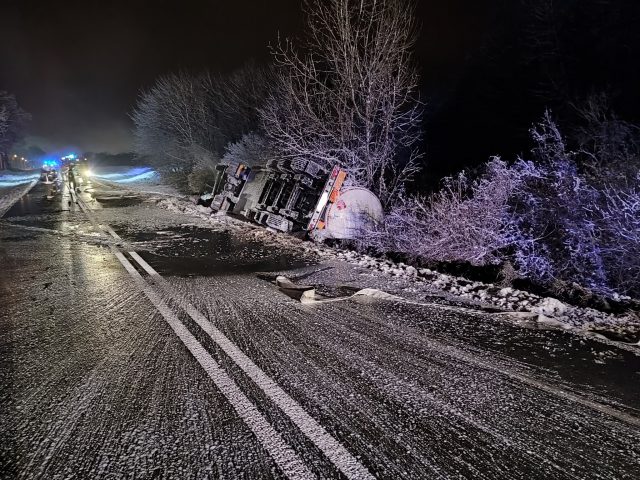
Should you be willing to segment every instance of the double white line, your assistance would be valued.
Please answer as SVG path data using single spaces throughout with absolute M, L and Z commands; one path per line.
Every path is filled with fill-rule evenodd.
M 367 469 L 314 419 L 290 396 L 189 302 L 179 294 L 146 262 L 135 252 L 126 252 L 148 274 L 155 284 L 159 287 L 180 306 L 225 353 L 300 430 L 331 462 L 340 471 L 349 479 L 370 479 L 374 478 Z M 308 479 L 317 477 L 305 464 L 297 453 L 287 443 L 237 385 L 179 319 L 175 312 L 169 307 L 156 290 L 136 269 L 128 259 L 115 246 L 111 245 L 113 253 L 149 299 L 165 319 L 172 329 L 248 426 L 284 473 L 291 479 Z M 100 228 L 82 199 L 77 197 L 79 205 L 95 227 Z M 107 225 L 101 225 L 116 241 L 123 239 Z

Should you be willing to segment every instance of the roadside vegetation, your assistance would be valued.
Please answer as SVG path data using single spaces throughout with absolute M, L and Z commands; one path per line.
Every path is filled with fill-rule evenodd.
M 24 132 L 26 125 L 30 119 L 30 115 L 21 108 L 16 99 L 15 96 L 5 91 L 0 91 L 0 171 L 8 168 L 9 164 L 9 157 L 11 150 L 15 144 L 23 138 Z
M 137 153 L 153 162 L 166 179 L 189 193 L 199 193 L 214 179 L 219 162 L 229 165 L 259 159 L 305 157 L 329 167 L 337 163 L 347 170 L 352 182 L 375 192 L 386 210 L 385 222 L 356 242 L 359 249 L 383 255 L 397 255 L 422 264 L 458 264 L 500 271 L 497 279 L 505 284 L 524 282 L 558 295 L 640 296 L 640 127 L 616 116 L 609 97 L 569 77 L 562 63 L 569 52 L 585 50 L 570 37 L 557 37 L 558 24 L 570 16 L 570 9 L 557 10 L 551 2 L 524 2 L 522 7 L 534 20 L 524 32 L 527 48 L 526 64 L 540 72 L 535 84 L 524 86 L 542 108 L 529 118 L 531 150 L 525 154 L 490 158 L 484 165 L 443 178 L 435 189 L 420 179 L 430 176 L 430 166 L 424 162 L 423 124 L 426 107 L 418 93 L 419 79 L 412 57 L 418 32 L 412 1 L 330 0 L 326 2 L 305 2 L 306 36 L 298 39 L 282 39 L 272 46 L 272 65 L 260 66 L 250 63 L 230 75 L 178 73 L 165 75 L 141 95 L 133 113 Z M 591 1 L 584 10 L 593 13 L 601 5 Z
M 466 172 L 443 179 L 441 189 L 426 196 L 418 195 L 401 198 L 387 214 L 384 224 L 361 240 L 361 245 L 377 252 L 396 252 L 428 264 L 447 262 L 467 264 L 471 267 L 502 266 L 502 280 L 508 282 L 526 279 L 556 294 L 574 295 L 583 288 L 604 296 L 627 295 L 640 298 L 640 129 L 617 118 L 606 111 L 605 104 L 591 102 L 583 125 L 573 139 L 564 138 L 549 112 L 531 131 L 534 147 L 528 155 L 510 163 L 497 158 L 490 159 L 474 177 Z

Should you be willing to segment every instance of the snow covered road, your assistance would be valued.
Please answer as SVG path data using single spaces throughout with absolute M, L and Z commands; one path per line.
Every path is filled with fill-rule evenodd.
M 635 354 L 559 332 L 520 329 L 482 315 L 425 305 L 350 301 L 305 306 L 281 293 L 261 272 L 280 272 L 331 288 L 362 281 L 358 271 L 347 264 L 322 263 L 316 258 L 294 258 L 292 253 L 251 242 L 230 230 L 212 231 L 188 218 L 146 204 L 105 209 L 82 194 L 91 218 L 65 196 L 46 202 L 40 184 L 6 214 L 0 229 L 0 291 L 3 306 L 0 316 L 0 473 L 3 478 L 361 478 L 563 478 L 640 478 L 640 384 L 640 358 Z M 121 238 L 106 240 L 106 224 Z

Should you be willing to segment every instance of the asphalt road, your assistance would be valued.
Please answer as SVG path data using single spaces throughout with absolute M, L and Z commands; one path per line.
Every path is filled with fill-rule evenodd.
M 330 285 L 346 267 L 293 257 L 272 247 L 237 238 L 233 231 L 212 232 L 181 216 L 144 204 L 101 207 L 83 194 L 79 206 L 65 193 L 47 201 L 45 186 L 39 185 L 7 212 L 0 226 L 0 474 L 2 478 L 376 478 L 573 479 L 640 479 L 640 359 L 635 353 L 564 333 L 521 329 L 486 315 L 430 305 L 351 300 L 308 306 L 284 295 L 260 273 L 287 270 L 290 276 L 306 275 L 305 282 Z

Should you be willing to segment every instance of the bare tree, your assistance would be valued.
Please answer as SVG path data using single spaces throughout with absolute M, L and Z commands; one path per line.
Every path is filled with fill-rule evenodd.
M 258 109 L 264 105 L 273 87 L 275 79 L 273 70 L 270 66 L 264 67 L 248 61 L 244 66 L 228 75 L 218 78 L 219 87 L 211 91 L 217 92 L 217 96 L 210 104 L 216 108 L 219 119 L 218 126 L 221 137 L 221 141 L 216 150 L 220 156 L 224 155 L 228 144 L 239 141 L 245 134 L 255 133 L 261 135 Z
M 14 96 L 4 91 L 0 91 L 0 170 L 4 169 L 8 167 L 8 155 L 10 150 L 17 141 L 22 137 L 26 123 L 30 120 L 30 115 L 23 110 L 18 104 Z
M 228 144 L 221 163 L 235 167 L 240 164 L 244 164 L 250 167 L 266 165 L 267 161 L 274 157 L 271 146 L 266 138 L 262 135 L 252 132 L 244 135 L 239 141 Z
M 134 132 L 138 154 L 150 157 L 162 173 L 185 186 L 184 181 L 193 169 L 197 170 L 193 176 L 198 181 L 188 181 L 191 186 L 206 182 L 206 172 L 211 171 L 224 153 L 227 144 L 238 140 L 246 133 L 256 128 L 258 124 L 257 107 L 264 102 L 269 75 L 268 69 L 262 69 L 249 64 L 228 76 L 213 76 L 207 73 L 195 76 L 185 73 L 171 74 L 161 77 L 150 90 L 141 94 L 132 116 L 135 128 Z
M 616 292 L 640 297 L 640 190 L 637 186 L 629 189 L 607 188 L 602 191 L 601 197 L 602 201 L 592 210 L 600 230 L 600 240 L 602 247 L 602 254 L 605 260 L 605 266 L 610 284 Z M 640 186 L 640 173 L 638 173 L 635 180 Z
M 635 185 L 640 186 L 637 180 L 637 173 L 640 169 L 640 126 L 634 124 L 619 118 L 611 108 L 609 95 L 605 93 L 589 95 L 584 102 L 572 104 L 581 121 L 574 133 L 581 163 L 592 183 L 609 188 L 613 186 L 626 188 Z
M 566 67 L 567 55 L 564 50 L 566 46 L 561 33 L 567 27 L 563 23 L 571 10 L 570 2 L 559 2 L 555 0 L 523 0 L 523 7 L 528 14 L 529 20 L 524 29 L 526 41 L 525 57 L 527 61 L 533 63 L 538 71 L 539 81 L 532 92 L 547 104 L 555 104 L 569 100 L 569 78 Z
M 151 89 L 140 96 L 133 114 L 135 130 L 136 149 L 140 154 L 168 158 L 186 163 L 192 162 L 189 152 L 196 146 L 207 148 L 207 140 L 208 120 L 205 109 L 206 77 L 193 77 L 184 73 L 162 76 Z
M 274 57 L 281 76 L 275 91 L 261 112 L 265 131 L 281 154 L 287 157 L 307 157 L 327 166 L 337 163 L 343 164 L 354 181 L 373 190 L 387 206 L 402 189 L 403 184 L 418 171 L 421 105 L 417 95 L 417 73 L 411 61 L 411 53 L 415 42 L 417 29 L 412 3 L 404 0 L 329 0 L 322 2 L 305 2 L 308 36 L 300 49 L 294 49 L 289 40 L 273 49 Z

